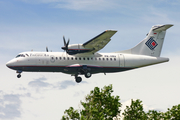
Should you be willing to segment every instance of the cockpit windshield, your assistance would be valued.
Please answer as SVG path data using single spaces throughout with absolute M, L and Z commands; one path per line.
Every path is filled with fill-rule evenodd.
M 21 57 L 25 57 L 25 55 L 24 54 L 20 54 L 16 56 L 16 58 Z

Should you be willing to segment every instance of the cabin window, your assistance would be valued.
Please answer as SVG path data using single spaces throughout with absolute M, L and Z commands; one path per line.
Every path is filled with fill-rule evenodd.
M 69 60 L 69 57 L 67 57 L 67 60 Z
M 108 61 L 108 58 L 105 59 Z
M 64 60 L 67 58 L 63 57 Z
M 114 58 L 114 61 L 116 61 L 116 58 Z
M 80 56 L 79 59 L 80 60 L 81 60 Z
M 104 57 L 103 60 L 105 60 Z
M 71 57 L 71 60 L 73 60 L 73 57 Z
M 56 60 L 58 60 L 58 57 L 56 57 Z
M 89 60 L 89 58 L 86 59 Z
M 97 58 L 94 59 L 97 60 Z
M 82 59 L 85 60 L 85 58 Z
M 90 59 L 93 60 L 93 58 Z
M 61 57 L 58 58 L 61 60 Z
M 112 61 L 112 58 L 109 59 Z
M 75 60 L 77 60 L 77 57 L 75 57 Z
M 101 60 L 101 58 L 98 59 Z

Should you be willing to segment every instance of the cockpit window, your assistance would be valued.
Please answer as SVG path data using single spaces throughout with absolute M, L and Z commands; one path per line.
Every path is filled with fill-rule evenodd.
M 16 58 L 20 57 L 20 55 L 17 55 Z
M 25 55 L 24 54 L 20 54 L 16 56 L 16 58 L 21 57 L 25 57 Z

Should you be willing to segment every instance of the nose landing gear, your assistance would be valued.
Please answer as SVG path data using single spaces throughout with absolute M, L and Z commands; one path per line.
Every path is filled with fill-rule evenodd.
M 22 71 L 17 70 L 16 73 L 18 73 L 17 78 L 20 78 L 21 76 Z
M 20 72 L 17 76 L 17 78 L 20 78 L 21 76 Z

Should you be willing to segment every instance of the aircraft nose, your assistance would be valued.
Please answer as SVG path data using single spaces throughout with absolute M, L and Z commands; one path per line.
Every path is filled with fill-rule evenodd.
M 15 61 L 14 59 L 12 60 L 10 60 L 10 61 L 6 63 L 6 66 L 9 68 L 14 65 Z
M 9 67 L 11 66 L 11 61 L 10 61 L 6 63 L 6 66 Z

